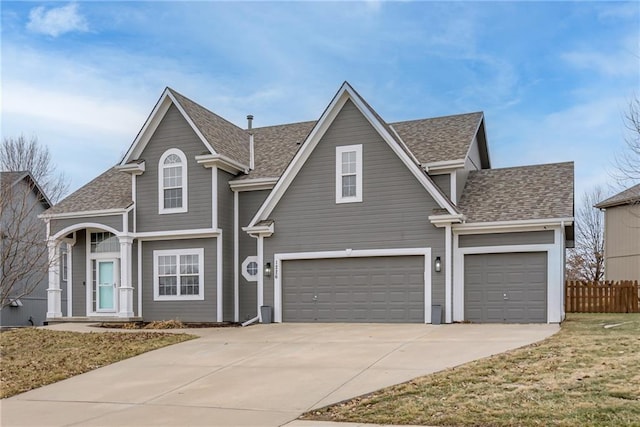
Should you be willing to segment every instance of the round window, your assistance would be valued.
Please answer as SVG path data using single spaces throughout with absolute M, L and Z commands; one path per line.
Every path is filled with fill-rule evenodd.
M 258 263 L 253 261 L 248 263 L 246 269 L 247 273 L 251 276 L 253 276 L 257 275 L 258 271 Z

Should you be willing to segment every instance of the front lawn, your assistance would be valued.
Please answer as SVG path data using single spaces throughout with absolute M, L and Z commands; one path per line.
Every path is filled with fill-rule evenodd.
M 152 350 L 191 339 L 196 336 L 153 332 L 135 333 L 80 333 L 31 328 L 23 328 L 0 333 L 0 379 L 1 383 L 0 398 L 4 398 L 55 382 Z
M 411 424 L 441 426 L 640 426 L 640 314 L 571 314 L 557 334 L 539 343 L 420 378 L 361 397 L 304 414 L 301 418 L 306 419 L 385 424 Z

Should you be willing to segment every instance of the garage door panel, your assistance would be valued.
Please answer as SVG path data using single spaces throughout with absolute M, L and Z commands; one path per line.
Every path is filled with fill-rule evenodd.
M 282 287 L 283 301 L 283 322 L 424 322 L 424 256 L 400 256 L 399 257 L 351 258 L 283 261 Z M 311 292 L 303 292 L 291 288 L 307 287 Z M 299 279 L 310 276 L 318 278 L 310 282 Z M 310 302 L 300 299 L 304 293 Z M 313 305 L 311 310 L 306 309 L 307 304 Z M 317 302 L 309 300 L 317 295 Z M 299 306 L 306 307 L 302 311 Z
M 500 322 L 519 323 L 546 322 L 547 304 L 547 254 L 543 252 L 532 252 L 528 253 L 510 253 L 465 255 L 464 289 L 465 319 L 474 322 Z

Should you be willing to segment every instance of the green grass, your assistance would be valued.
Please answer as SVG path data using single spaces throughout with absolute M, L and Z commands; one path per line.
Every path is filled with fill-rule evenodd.
M 423 377 L 364 396 L 304 414 L 301 418 L 306 419 L 385 424 L 411 424 L 441 426 L 640 426 L 640 314 L 573 314 L 568 317 L 557 334 L 539 343 Z M 603 326 L 621 324 L 610 329 Z
M 195 338 L 193 335 L 151 332 L 121 333 L 108 332 L 100 333 L 85 333 L 56 331 L 44 329 L 24 328 L 0 333 L 0 377 L 1 383 L 0 398 L 4 398 L 71 377 L 148 351 Z

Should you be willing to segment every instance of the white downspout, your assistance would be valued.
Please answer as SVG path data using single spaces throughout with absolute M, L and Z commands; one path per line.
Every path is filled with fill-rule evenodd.
M 238 191 L 234 191 L 234 261 L 234 322 L 239 322 L 239 195 Z

